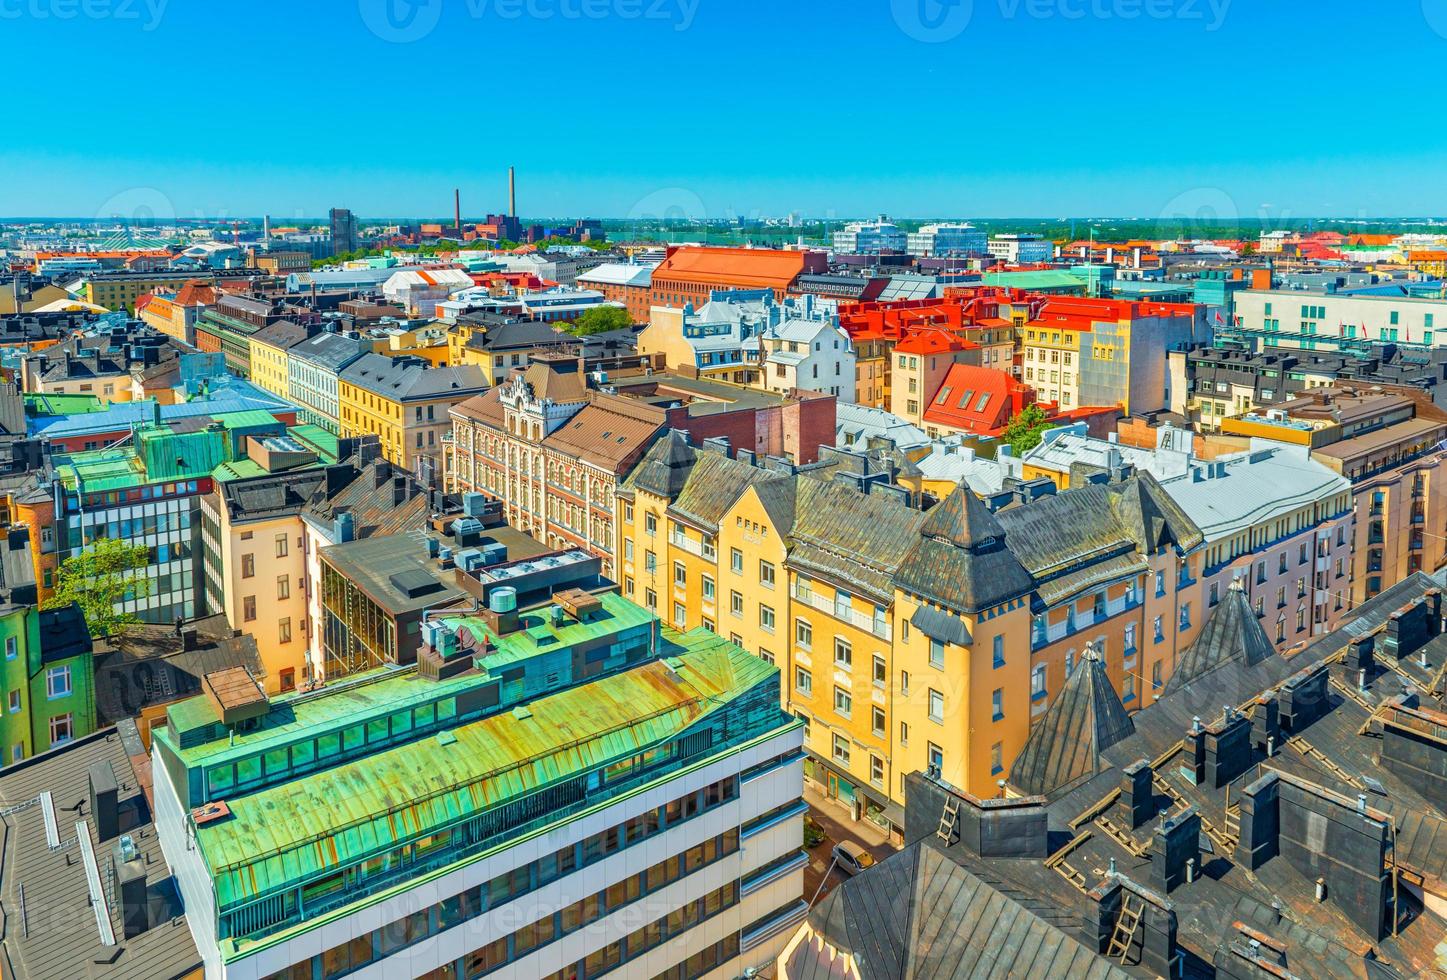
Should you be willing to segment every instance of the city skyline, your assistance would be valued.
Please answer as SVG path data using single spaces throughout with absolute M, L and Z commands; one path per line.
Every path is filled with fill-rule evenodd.
M 92 5 L 93 17 L 38 0 L 3 16 L 19 97 L 34 104 L 94 104 L 93 75 L 55 76 L 47 61 L 60 46 L 75 63 L 103 65 L 122 52 L 145 59 L 181 51 L 204 53 L 211 82 L 167 87 L 163 112 L 145 98 L 113 101 L 88 123 L 63 113 L 36 113 L 0 149 L 0 214 L 89 216 L 145 212 L 161 216 L 318 215 L 342 201 L 360 215 L 446 215 L 456 186 L 470 215 L 504 209 L 503 167 L 518 166 L 520 210 L 526 214 L 637 217 L 777 214 L 1014 217 L 1025 215 L 1410 216 L 1447 213 L 1447 199 L 1430 178 L 1447 158 L 1447 134 L 1425 125 L 1411 100 L 1317 95 L 1295 84 L 1295 73 L 1390 62 L 1397 91 L 1428 87 L 1447 44 L 1447 6 L 1431 1 L 1374 11 L 1372 32 L 1352 31 L 1361 14 L 1343 1 L 1314 5 L 1312 19 L 1222 0 L 904 0 L 847 3 L 826 21 L 815 12 L 749 3 L 720 8 L 692 0 L 471 0 L 461 3 L 361 0 L 336 12 L 287 9 L 288 48 L 276 53 L 272 18 L 261 16 L 217 30 L 204 9 L 171 3 Z M 357 85 L 316 79 L 307 62 L 332 47 L 351 53 L 360 78 L 384 63 L 402 74 Z M 567 130 L 538 134 L 537 112 L 503 113 L 505 104 L 542 107 L 570 86 Z M 499 101 L 493 124 L 468 123 L 489 98 Z M 292 119 L 284 137 L 267 136 L 267 113 Z M 602 61 L 614 51 L 642 52 L 640 65 Z M 476 64 L 456 58 L 471 46 L 487 52 Z M 1313 57 L 1293 62 L 1282 40 Z

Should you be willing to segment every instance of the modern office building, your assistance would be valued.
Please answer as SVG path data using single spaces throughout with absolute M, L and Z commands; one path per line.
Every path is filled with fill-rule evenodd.
M 1447 299 L 1441 298 L 1441 290 L 1426 282 L 1417 289 L 1395 284 L 1338 289 L 1334 287 L 1307 289 L 1252 289 L 1235 292 L 1233 334 L 1255 345 L 1329 351 L 1344 350 L 1362 352 L 1381 342 L 1420 348 L 1447 347 Z
M 769 962 L 802 916 L 802 726 L 780 709 L 778 670 L 707 630 L 677 633 L 611 590 L 594 559 L 574 550 L 487 567 L 479 550 L 429 558 L 464 601 L 428 613 L 402 666 L 373 671 L 311 692 L 269 699 L 242 670 L 209 675 L 203 695 L 173 706 L 153 742 L 156 824 L 209 976 L 230 980 L 349 976 L 584 978 L 604 975 L 733 978 Z
M 834 232 L 832 238 L 833 250 L 839 254 L 877 254 L 883 252 L 901 252 L 905 250 L 908 238 L 905 232 L 885 217 L 881 216 L 871 221 L 850 222 L 841 230 Z
M 988 253 L 1005 263 L 1011 265 L 1026 265 L 1049 261 L 1054 257 L 1055 243 L 1036 234 L 1024 233 L 1003 233 L 992 236 L 987 245 Z
M 355 215 L 349 209 L 334 208 L 329 211 L 329 218 L 331 245 L 331 255 L 337 255 L 356 251 L 358 246 L 357 228 Z
M 908 233 L 906 248 L 910 255 L 922 257 L 968 258 L 981 257 L 990 254 L 987 245 L 988 239 L 985 233 L 968 224 L 949 224 L 938 223 L 922 225 L 917 231 Z

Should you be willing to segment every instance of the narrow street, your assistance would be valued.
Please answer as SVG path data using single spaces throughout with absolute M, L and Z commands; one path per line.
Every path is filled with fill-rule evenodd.
M 821 788 L 812 781 L 806 780 L 804 798 L 810 808 L 808 818 L 826 835 L 826 839 L 809 850 L 810 860 L 804 872 L 804 897 L 817 903 L 846 877 L 842 871 L 834 869 L 821 891 L 819 887 L 832 861 L 832 849 L 839 841 L 852 840 L 863 846 L 879 861 L 894 853 L 895 848 L 888 843 L 886 832 L 869 820 L 851 821 L 847 808 L 838 801 L 826 799 Z M 819 893 L 815 900 L 816 889 Z

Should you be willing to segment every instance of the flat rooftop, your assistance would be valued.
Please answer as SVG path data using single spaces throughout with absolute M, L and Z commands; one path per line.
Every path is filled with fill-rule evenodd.
M 108 728 L 0 770 L 0 796 L 9 808 L 34 800 L 45 790 L 51 793 L 61 842 L 70 846 L 54 853 L 48 848 L 42 806 L 34 805 L 5 815 L 3 864 L 0 868 L 0 897 L 7 913 L 4 934 L 5 975 L 31 978 L 84 977 L 123 980 L 166 980 L 199 974 L 202 964 L 161 851 L 149 808 L 140 790 L 129 756 L 145 752 L 132 724 L 125 736 L 116 728 Z M 108 867 L 116 840 L 100 842 L 89 802 L 89 768 L 96 763 L 109 763 L 119 788 L 120 834 L 130 834 L 146 863 L 148 888 L 159 923 L 132 939 L 125 939 L 117 892 L 107 888 L 107 916 L 117 945 L 103 946 L 96 916 L 91 911 L 86 873 L 77 844 L 76 824 L 82 818 L 100 868 Z
M 388 841 L 419 837 L 468 813 L 481 812 L 671 738 L 777 673 L 774 667 L 703 628 L 683 635 L 664 627 L 659 643 L 663 657 L 541 697 L 527 704 L 245 795 L 228 799 L 232 817 L 196 827 L 196 841 L 213 879 L 220 906 L 225 907 L 289 886 L 310 875 L 349 865 Z M 356 695 L 402 708 L 419 686 L 435 696 L 440 686 L 410 670 L 357 691 L 344 687 L 295 708 L 342 718 L 356 716 Z M 205 766 L 235 751 L 225 738 L 185 753 Z

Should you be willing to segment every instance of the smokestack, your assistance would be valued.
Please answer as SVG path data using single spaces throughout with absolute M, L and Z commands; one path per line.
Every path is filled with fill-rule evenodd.
M 510 166 L 508 170 L 509 198 L 509 217 L 516 217 L 515 178 L 514 167 Z
M 263 240 L 268 242 L 271 236 L 270 214 L 263 216 Z
M 460 208 L 460 189 L 454 188 L 455 229 L 461 230 Z

